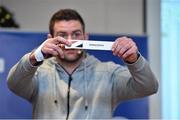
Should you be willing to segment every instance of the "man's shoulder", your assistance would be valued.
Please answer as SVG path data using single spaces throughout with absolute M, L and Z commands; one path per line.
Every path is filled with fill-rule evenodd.
M 41 65 L 40 64 L 39 69 L 47 70 L 51 70 L 55 64 L 54 58 L 49 58 L 51 59 L 45 59 Z

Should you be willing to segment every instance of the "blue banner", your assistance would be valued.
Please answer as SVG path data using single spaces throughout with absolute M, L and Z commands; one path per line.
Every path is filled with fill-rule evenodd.
M 37 47 L 46 39 L 47 35 L 46 33 L 28 32 L 12 32 L 0 31 L 0 108 L 1 106 L 0 113 L 0 119 L 5 119 L 6 118 L 10 119 L 14 118 L 18 119 L 23 118 L 32 118 L 32 111 L 31 104 L 22 98 L 17 96 L 8 89 L 6 81 L 8 73 L 11 67 L 25 54 L 33 49 Z M 127 101 L 120 104 L 114 112 L 114 116 L 121 116 L 130 119 L 148 119 L 149 117 L 148 97 L 145 98 Z M 98 58 L 103 61 L 113 61 L 120 64 L 124 63 L 116 57 L 112 55 L 113 54 L 109 51 L 98 51 L 95 50 L 91 51 L 87 51 L 91 54 L 92 54 Z M 131 35 L 127 37 L 131 37 L 136 43 L 142 55 L 146 58 L 148 58 L 147 43 L 147 37 L 145 36 L 135 36 Z M 118 37 L 123 35 L 108 35 L 90 34 L 90 35 L 89 39 L 111 41 L 113 41 Z

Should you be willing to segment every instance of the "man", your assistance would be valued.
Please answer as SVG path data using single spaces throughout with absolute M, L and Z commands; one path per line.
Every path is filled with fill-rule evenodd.
M 46 40 L 35 50 L 25 55 L 10 71 L 8 77 L 8 86 L 13 92 L 31 102 L 33 107 L 33 118 L 44 118 L 51 119 L 49 118 L 72 119 L 96 119 L 100 118 L 103 119 L 112 118 L 113 111 L 120 102 L 124 100 L 147 96 L 157 92 L 158 87 L 158 83 L 147 62 L 139 53 L 136 45 L 131 38 L 123 37 L 117 38 L 112 47 L 112 53 L 122 59 L 123 59 L 127 66 L 127 68 L 111 62 L 102 62 L 91 55 L 87 54 L 84 50 L 72 49 L 65 49 L 64 45 L 71 46 L 72 42 L 71 40 L 77 39 L 78 40 L 87 40 L 88 36 L 85 32 L 85 27 L 84 22 L 80 15 L 75 10 L 69 9 L 62 9 L 53 15 L 50 21 L 49 28 L 50 34 Z

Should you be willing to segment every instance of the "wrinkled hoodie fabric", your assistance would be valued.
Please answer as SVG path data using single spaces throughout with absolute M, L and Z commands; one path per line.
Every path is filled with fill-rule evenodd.
M 32 115 L 34 119 L 111 119 L 115 108 L 122 101 L 146 96 L 157 92 L 158 87 L 158 83 L 147 62 L 141 55 L 135 63 L 131 64 L 127 64 L 127 67 L 122 66 L 111 62 L 102 62 L 98 60 L 98 59 L 91 55 L 87 55 L 87 56 L 71 75 L 67 73 L 65 69 L 59 64 L 57 62 L 55 58 L 46 59 L 41 65 L 37 66 L 33 66 L 30 64 L 29 57 L 30 53 L 22 57 L 22 58 L 10 71 L 8 77 L 8 85 L 11 90 L 16 94 L 28 100 L 32 104 L 33 110 Z

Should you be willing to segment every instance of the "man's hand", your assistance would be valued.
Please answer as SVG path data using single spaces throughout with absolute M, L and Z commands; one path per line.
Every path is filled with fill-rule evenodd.
M 48 34 L 48 39 L 44 41 L 41 45 L 41 53 L 43 54 L 44 58 L 48 58 L 54 56 L 58 56 L 62 58 L 64 58 L 63 49 L 62 45 L 63 46 L 65 45 L 70 46 L 71 44 L 72 43 L 67 40 L 63 38 L 58 36 L 53 38 L 49 35 Z M 30 61 L 34 66 L 37 62 L 37 60 L 35 58 L 35 53 L 37 52 L 33 52 L 30 56 Z
M 61 37 L 58 36 L 53 38 L 51 37 L 49 37 L 43 44 L 43 46 L 41 50 L 45 58 L 48 58 L 50 56 L 61 56 L 59 57 L 64 58 L 64 55 L 62 50 L 63 48 L 61 47 L 65 45 L 69 46 L 72 44 L 67 40 Z
M 134 41 L 130 38 L 125 37 L 121 37 L 116 39 L 114 45 L 113 43 L 112 49 L 113 55 L 118 56 L 118 57 L 123 59 L 125 62 L 132 63 L 136 62 L 138 58 L 138 49 Z

